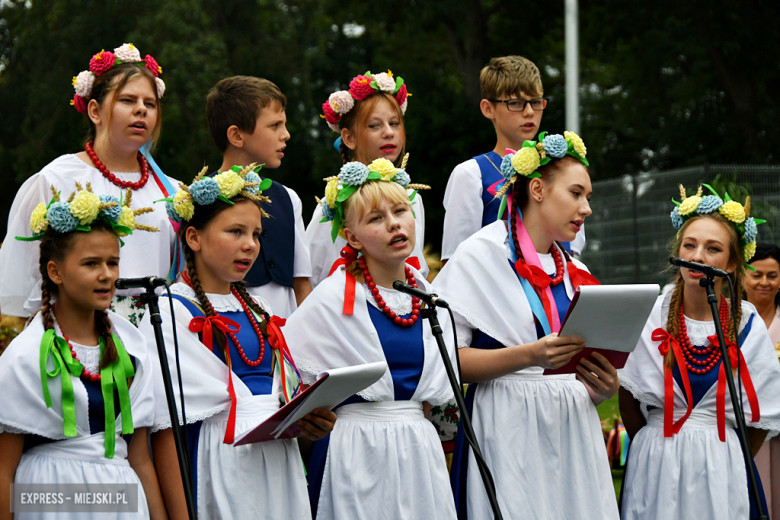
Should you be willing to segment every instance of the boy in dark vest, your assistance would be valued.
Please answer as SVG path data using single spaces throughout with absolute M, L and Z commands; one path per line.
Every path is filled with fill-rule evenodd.
M 223 161 L 219 171 L 225 171 L 236 165 L 263 164 L 260 176 L 264 177 L 265 170 L 279 167 L 290 135 L 286 128 L 286 97 L 274 83 L 264 79 L 246 76 L 236 76 L 221 80 L 211 89 L 207 97 L 207 119 L 212 139 L 223 154 Z M 264 207 L 270 218 L 263 219 L 260 239 L 261 247 L 258 257 L 245 279 L 248 291 L 252 296 L 263 298 L 274 315 L 287 318 L 312 290 L 309 280 L 311 273 L 310 253 L 304 237 L 305 229 L 302 218 L 302 208 L 299 196 L 289 188 L 273 180 L 272 187 L 262 193 L 273 201 Z
M 538 132 L 544 109 L 548 102 L 543 96 L 543 88 L 539 69 L 529 60 L 520 56 L 507 56 L 492 59 L 480 74 L 481 96 L 480 108 L 483 115 L 493 123 L 497 136 L 497 143 L 492 151 L 479 155 L 456 166 L 449 178 L 444 197 L 445 213 L 441 259 L 444 263 L 452 255 L 459 244 L 480 229 L 496 220 L 501 200 L 495 198 L 497 185 L 504 180 L 499 168 L 507 147 L 518 151 L 525 140 L 533 140 Z M 584 246 L 584 231 L 581 231 L 571 246 L 575 254 L 579 254 Z

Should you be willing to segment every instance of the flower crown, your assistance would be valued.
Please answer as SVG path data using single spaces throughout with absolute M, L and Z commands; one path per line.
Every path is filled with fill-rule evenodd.
M 568 154 L 582 162 L 585 166 L 589 166 L 586 156 L 587 149 L 582 139 L 574 132 L 565 131 L 563 135 L 544 132 L 540 133 L 537 141 L 525 140 L 519 152 L 508 148 L 501 164 L 500 170 L 506 181 L 503 186 L 496 194 L 496 198 L 502 197 L 514 183 L 520 175 L 530 179 L 542 177 L 537 169 L 547 164 L 554 159 L 561 159 Z
M 162 98 L 165 91 L 165 83 L 158 77 L 162 72 L 162 68 L 151 55 L 147 55 L 142 60 L 140 52 L 131 42 L 115 48 L 113 52 L 102 50 L 91 58 L 89 65 L 89 69 L 81 72 L 73 78 L 72 83 L 76 92 L 70 103 L 81 113 L 86 113 L 87 105 L 92 92 L 95 79 L 116 65 L 124 63 L 132 63 L 144 67 L 154 75 L 158 97 Z
M 394 182 L 406 189 L 414 190 L 409 196 L 409 200 L 413 201 L 418 190 L 427 190 L 431 187 L 423 184 L 413 184 L 405 169 L 409 154 L 404 155 L 401 168 L 396 168 L 392 162 L 384 158 L 376 159 L 367 166 L 361 162 L 355 161 L 344 164 L 341 169 L 339 175 L 326 178 L 325 198 L 323 200 L 317 199 L 322 208 L 323 216 L 321 223 L 332 222 L 332 240 L 335 242 L 337 236 L 343 236 L 344 222 L 343 202 L 347 200 L 360 186 L 371 181 Z
M 135 230 L 158 232 L 158 228 L 137 223 L 134 217 L 154 211 L 151 207 L 142 208 L 135 210 L 130 209 L 132 194 L 131 188 L 127 190 L 124 202 L 112 195 L 95 195 L 92 191 L 91 184 L 87 182 L 85 190 L 76 182 L 76 189 L 65 202 L 60 199 L 60 193 L 52 186 L 53 197 L 48 204 L 40 203 L 36 206 L 31 215 L 30 226 L 33 237 L 15 237 L 19 240 L 26 241 L 41 240 L 46 230 L 50 227 L 56 232 L 67 233 L 74 231 L 90 232 L 92 223 L 99 220 L 107 223 L 120 238 L 129 235 Z
M 674 228 L 679 232 L 685 222 L 695 216 L 711 214 L 717 211 L 728 220 L 733 223 L 739 235 L 745 264 L 749 269 L 754 270 L 748 263 L 756 252 L 757 225 L 765 223 L 765 220 L 750 217 L 750 199 L 748 195 L 744 206 L 738 202 L 731 199 L 729 195 L 725 192 L 725 200 L 721 198 L 715 190 L 707 183 L 699 186 L 695 195 L 687 197 L 685 188 L 680 183 L 679 188 L 682 202 L 673 201 L 676 206 L 670 215 Z M 712 194 L 703 196 L 702 186 L 706 187 Z
M 412 95 L 408 92 L 404 80 L 400 77 L 393 78 L 393 73 L 389 69 L 387 73 L 372 74 L 367 72 L 352 79 L 349 84 L 349 90 L 343 90 L 332 93 L 329 98 L 322 106 L 324 114 L 320 116 L 325 119 L 329 127 L 335 132 L 340 133 L 341 129 L 337 126 L 343 115 L 347 114 L 354 106 L 356 101 L 362 101 L 376 92 L 384 91 L 394 96 L 404 115 L 408 104 L 407 97 Z
M 170 219 L 178 223 L 191 220 L 194 214 L 195 208 L 194 203 L 203 206 L 208 205 L 220 200 L 230 205 L 236 204 L 231 199 L 239 194 L 244 197 L 256 202 L 271 203 L 270 199 L 259 194 L 271 186 L 272 180 L 267 178 L 262 181 L 257 172 L 263 167 L 254 163 L 245 167 L 235 166 L 228 170 L 217 174 L 212 177 L 205 176 L 209 169 L 206 165 L 198 174 L 189 186 L 179 182 L 180 190 L 173 196 L 155 202 L 166 201 L 166 211 Z M 260 209 L 263 218 L 269 216 L 261 207 Z

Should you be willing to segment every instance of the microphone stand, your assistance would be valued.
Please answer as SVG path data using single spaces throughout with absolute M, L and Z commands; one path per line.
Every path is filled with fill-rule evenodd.
M 197 520 L 197 516 L 192 477 L 189 458 L 187 450 L 186 425 L 180 425 L 174 396 L 168 361 L 165 349 L 162 327 L 162 321 L 158 301 L 158 297 L 152 286 L 147 286 L 144 293 L 140 294 L 140 301 L 147 305 L 151 323 L 153 327 L 160 361 L 168 409 L 171 419 L 172 428 L 184 490 L 185 499 L 190 520 Z
M 758 487 L 758 481 L 749 444 L 747 429 L 742 409 L 741 409 L 733 377 L 731 364 L 729 359 L 723 331 L 719 316 L 718 301 L 714 288 L 714 277 L 713 273 L 707 273 L 706 278 L 702 278 L 699 282 L 700 286 L 705 287 L 714 320 L 717 335 L 721 351 L 721 357 L 727 381 L 732 405 L 735 415 L 738 436 L 743 454 L 750 490 L 750 498 L 754 501 L 759 520 L 769 520 L 763 508 Z M 732 305 L 738 305 L 742 302 L 732 301 Z M 735 330 L 739 330 L 739 324 L 735 324 Z
M 426 305 L 420 312 L 421 318 L 429 320 L 432 332 L 437 342 L 444 365 L 460 412 L 465 434 L 474 453 L 476 462 L 486 490 L 494 516 L 495 520 L 503 520 L 496 495 L 494 482 L 491 473 L 484 460 L 471 424 L 461 386 L 458 382 L 446 348 L 441 327 L 437 315 L 436 307 Z

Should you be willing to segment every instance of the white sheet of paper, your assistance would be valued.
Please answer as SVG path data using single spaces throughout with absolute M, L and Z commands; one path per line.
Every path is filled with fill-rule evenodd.
M 645 324 L 660 293 L 660 286 L 656 284 L 628 284 L 626 285 L 584 285 L 579 287 L 580 293 L 576 301 L 560 331 L 559 336 L 571 335 L 584 338 L 587 347 L 627 352 L 632 352 L 635 348 Z
M 388 369 L 387 363 L 382 361 L 334 369 L 318 375 L 318 380 L 327 374 L 328 378 L 318 387 L 314 393 L 298 406 L 274 432 L 275 437 L 282 433 L 292 424 L 317 408 L 331 409 L 351 396 L 373 384 L 381 378 Z

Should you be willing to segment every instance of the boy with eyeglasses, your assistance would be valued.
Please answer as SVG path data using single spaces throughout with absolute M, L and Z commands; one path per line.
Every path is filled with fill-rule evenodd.
M 532 140 L 538 132 L 544 109 L 548 102 L 543 96 L 543 88 L 539 70 L 533 62 L 521 56 L 506 56 L 492 59 L 481 71 L 480 80 L 482 99 L 479 105 L 483 115 L 494 124 L 498 141 L 492 151 L 479 155 L 456 166 L 449 178 L 444 197 L 445 214 L 441 257 L 443 264 L 452 255 L 459 244 L 484 226 L 496 221 L 501 200 L 495 198 L 496 186 L 504 180 L 500 167 L 506 148 L 519 150 L 525 140 Z M 572 246 L 573 251 L 578 255 L 584 245 L 584 232 L 580 231 Z

